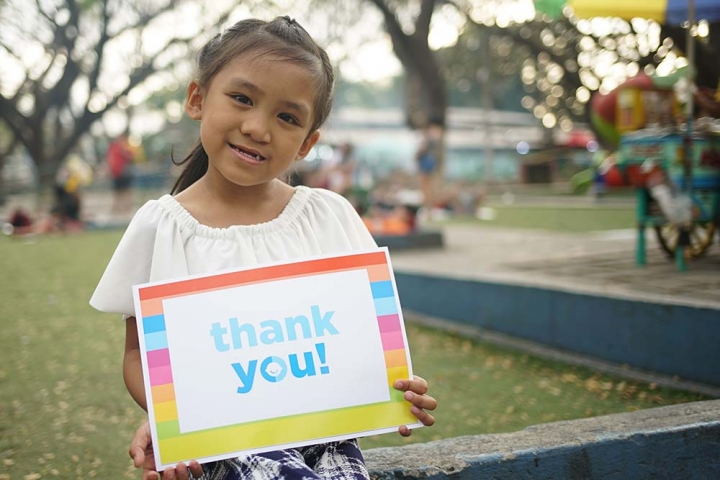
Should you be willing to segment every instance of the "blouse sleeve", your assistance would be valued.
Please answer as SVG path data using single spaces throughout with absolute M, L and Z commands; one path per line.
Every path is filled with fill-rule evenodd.
M 132 286 L 149 282 L 150 272 L 157 228 L 161 214 L 161 208 L 157 201 L 149 201 L 135 214 L 110 261 L 90 301 L 91 306 L 102 312 L 123 314 L 127 317 L 135 314 Z

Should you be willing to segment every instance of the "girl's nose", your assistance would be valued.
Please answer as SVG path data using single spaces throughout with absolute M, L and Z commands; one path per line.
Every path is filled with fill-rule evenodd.
M 264 119 L 262 115 L 257 114 L 255 115 L 249 115 L 245 118 L 243 120 L 240 127 L 241 133 L 249 137 L 254 141 L 258 143 L 268 143 L 270 140 L 270 131 L 268 127 L 268 123 L 266 119 Z

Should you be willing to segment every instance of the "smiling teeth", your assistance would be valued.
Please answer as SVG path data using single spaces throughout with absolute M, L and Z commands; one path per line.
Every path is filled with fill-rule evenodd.
M 258 154 L 254 154 L 244 150 L 240 148 L 233 145 L 231 145 L 232 148 L 239 152 L 243 154 L 251 157 L 259 161 L 261 161 L 265 159 L 266 158 Z

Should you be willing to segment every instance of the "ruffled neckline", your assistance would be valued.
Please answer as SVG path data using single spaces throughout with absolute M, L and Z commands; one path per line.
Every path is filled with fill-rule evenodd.
M 201 223 L 194 217 L 170 194 L 164 195 L 157 200 L 162 207 L 178 224 L 183 229 L 197 235 L 212 238 L 234 238 L 239 234 L 254 236 L 266 234 L 286 229 L 296 222 L 312 194 L 312 189 L 305 186 L 297 186 L 289 202 L 276 218 L 263 223 L 247 225 L 235 225 L 223 228 L 207 226 Z

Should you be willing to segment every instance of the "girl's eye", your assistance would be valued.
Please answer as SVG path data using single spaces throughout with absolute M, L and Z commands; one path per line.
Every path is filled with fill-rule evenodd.
M 238 102 L 247 105 L 252 105 L 252 101 L 246 96 L 242 94 L 237 94 L 233 95 L 230 95 Z
M 285 113 L 282 113 L 278 115 L 278 119 L 279 118 L 284 121 L 292 124 L 299 125 L 299 123 L 296 118 L 289 114 Z

